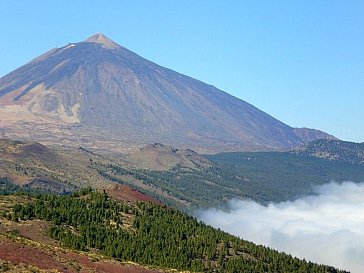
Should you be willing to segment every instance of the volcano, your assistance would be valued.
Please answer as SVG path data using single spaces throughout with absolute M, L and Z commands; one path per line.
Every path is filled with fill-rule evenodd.
M 30 138 L 37 141 L 42 141 L 42 130 L 46 131 L 46 137 L 50 142 L 53 136 L 59 142 L 73 134 L 71 133 L 61 137 L 65 130 L 56 128 L 77 128 L 77 134 L 97 146 L 101 138 L 105 141 L 112 139 L 120 145 L 131 143 L 138 145 L 159 142 L 180 147 L 186 146 L 193 148 L 205 147 L 213 151 L 224 150 L 273 150 L 294 147 L 307 142 L 307 128 L 305 134 L 283 123 L 248 103 L 212 86 L 149 61 L 121 46 L 99 32 L 82 42 L 72 43 L 62 47 L 53 49 L 6 75 L 0 79 L 0 114 L 1 118 L 0 137 L 14 137 L 19 130 L 31 130 L 17 136 L 21 138 Z M 310 141 L 319 138 L 334 138 L 328 134 L 315 130 L 310 133 Z

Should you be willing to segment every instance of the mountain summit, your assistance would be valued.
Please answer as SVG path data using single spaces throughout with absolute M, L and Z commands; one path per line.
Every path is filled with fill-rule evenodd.
M 179 147 L 190 147 L 198 150 L 202 147 L 212 150 L 258 150 L 287 148 L 303 144 L 305 140 L 290 127 L 244 101 L 230 95 L 210 85 L 158 65 L 141 57 L 116 43 L 99 32 L 83 42 L 69 44 L 60 48 L 53 49 L 12 72 L 0 79 L 0 114 L 4 125 L 0 129 L 0 136 L 4 136 L 16 127 L 9 123 L 18 122 L 21 132 L 25 130 L 24 122 L 28 125 L 33 140 L 43 141 L 33 135 L 51 127 L 56 129 L 47 133 L 47 138 L 58 137 L 62 140 L 66 136 L 60 137 L 65 132 L 56 126 L 75 125 L 82 138 L 90 140 L 94 143 L 101 140 L 106 142 L 113 138 L 117 143 L 143 145 L 149 143 L 160 142 Z M 41 121 L 49 124 L 41 128 L 33 125 Z M 68 137 L 76 133 L 71 132 Z M 324 133 L 324 137 L 331 137 Z
M 85 42 L 93 43 L 97 43 L 102 45 L 104 48 L 115 49 L 120 48 L 120 45 L 119 45 L 103 34 L 102 33 L 98 33 L 94 35 L 85 40 Z

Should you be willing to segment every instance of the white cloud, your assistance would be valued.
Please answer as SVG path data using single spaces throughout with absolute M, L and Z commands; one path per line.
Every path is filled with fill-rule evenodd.
M 213 209 L 197 212 L 198 218 L 208 224 L 239 236 L 244 239 L 289 253 L 295 256 L 319 263 L 331 265 L 343 269 L 349 270 L 354 273 L 364 273 L 364 183 L 345 182 L 341 184 L 332 183 L 316 188 L 315 194 L 290 202 L 274 203 L 264 206 L 252 201 L 234 200 L 229 202 L 230 212 Z

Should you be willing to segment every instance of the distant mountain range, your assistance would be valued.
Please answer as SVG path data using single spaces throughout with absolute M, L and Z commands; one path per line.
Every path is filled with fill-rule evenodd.
M 78 145 L 82 143 L 95 148 L 104 148 L 113 150 L 115 145 L 139 146 L 150 143 L 159 142 L 180 147 L 190 147 L 197 150 L 214 151 L 237 150 L 272 150 L 290 148 L 318 139 L 334 139 L 334 137 L 318 130 L 292 128 L 246 102 L 205 83 L 160 66 L 139 56 L 111 40 L 102 34 L 97 34 L 82 42 L 69 44 L 60 48 L 53 49 L 31 61 L 0 79 L 0 137 L 7 137 L 41 141 L 50 144 Z

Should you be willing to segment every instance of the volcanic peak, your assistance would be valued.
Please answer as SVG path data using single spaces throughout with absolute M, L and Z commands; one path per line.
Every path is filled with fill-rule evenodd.
M 104 48 L 113 49 L 117 49 L 121 47 L 121 46 L 103 34 L 101 33 L 97 33 L 85 40 L 85 42 L 92 43 L 96 43 L 101 44 Z

